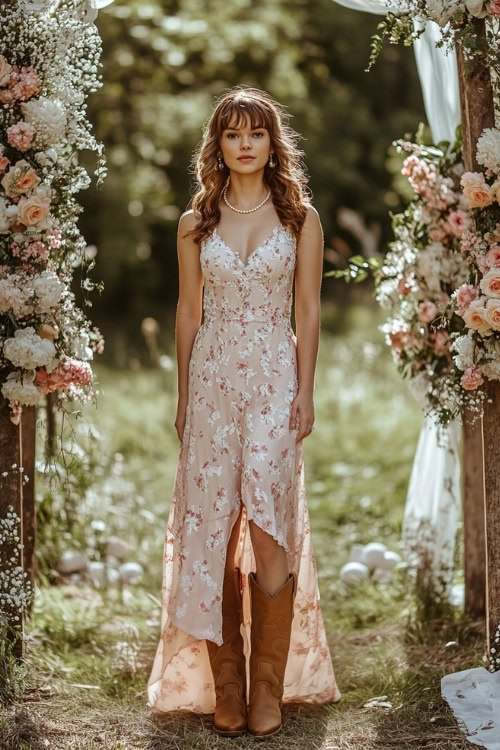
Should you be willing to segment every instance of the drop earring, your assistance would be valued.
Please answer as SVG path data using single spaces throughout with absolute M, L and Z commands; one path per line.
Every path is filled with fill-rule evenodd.
M 219 155 L 218 158 L 217 163 L 217 167 L 219 170 L 223 170 L 225 164 L 223 159 L 221 155 Z
M 271 168 L 273 168 L 276 166 L 276 162 L 274 157 L 274 153 L 271 153 L 269 157 L 268 163 Z

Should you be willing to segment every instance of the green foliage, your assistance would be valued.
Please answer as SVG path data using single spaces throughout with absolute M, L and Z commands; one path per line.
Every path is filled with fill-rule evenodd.
M 20 636 L 19 629 L 11 627 L 0 617 L 0 705 L 8 705 L 13 702 L 20 699 L 24 693 L 28 673 L 27 668 L 22 659 L 15 655 L 15 645 L 18 641 Z
M 126 367 L 130 357 L 145 359 L 146 349 L 139 336 L 140 318 L 150 314 L 160 322 L 164 348 L 177 294 L 176 232 L 178 218 L 189 202 L 191 188 L 190 160 L 216 98 L 226 87 L 242 83 L 265 88 L 288 107 L 293 128 L 301 132 L 314 200 L 323 222 L 327 246 L 332 246 L 337 236 L 359 253 L 358 241 L 347 231 L 337 226 L 336 213 L 341 206 L 353 209 L 388 235 L 386 199 L 390 183 L 384 157 L 388 144 L 422 118 L 423 108 L 413 54 L 397 48 L 381 55 L 378 67 L 369 77 L 363 74 L 374 18 L 322 0 L 289 4 L 283 0 L 227 3 L 223 0 L 140 3 L 121 1 L 102 9 L 97 20 L 103 40 L 103 88 L 89 101 L 89 115 L 95 124 L 96 136 L 106 144 L 109 174 L 101 190 L 86 190 L 82 229 L 89 243 L 98 247 L 95 275 L 104 281 L 106 294 L 94 301 L 93 318 L 108 341 L 104 358 Z M 327 296 L 338 297 L 339 281 L 324 286 Z
M 364 72 L 369 72 L 375 64 L 383 48 L 384 42 L 387 38 L 391 44 L 397 44 L 402 40 L 405 46 L 411 46 L 415 40 L 419 38 L 425 29 L 414 30 L 413 19 L 410 15 L 399 15 L 389 12 L 381 22 L 377 26 L 377 30 L 381 33 L 372 35 L 371 44 L 371 52 L 368 65 Z
M 375 256 L 368 258 L 358 255 L 348 258 L 348 269 L 338 269 L 327 272 L 323 275 L 327 277 L 342 278 L 347 283 L 353 280 L 355 284 L 366 280 L 371 274 L 375 274 L 381 268 L 383 261 L 382 256 Z

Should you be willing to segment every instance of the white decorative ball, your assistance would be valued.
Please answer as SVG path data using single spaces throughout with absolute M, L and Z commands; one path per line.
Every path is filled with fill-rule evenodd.
M 94 585 L 100 586 L 104 585 L 105 581 L 105 566 L 103 562 L 97 561 L 90 561 L 88 564 L 88 573 L 91 580 Z
M 391 570 L 395 568 L 397 564 L 401 562 L 401 557 L 398 553 L 388 550 L 384 554 L 384 558 L 383 563 L 377 567 L 382 568 L 389 570 Z
M 78 551 L 65 551 L 57 565 L 57 569 L 59 573 L 66 575 L 79 572 L 83 570 L 87 567 L 88 560 L 85 554 Z
M 364 564 L 356 561 L 352 561 L 345 564 L 340 571 L 340 577 L 343 582 L 349 584 L 354 584 L 359 583 L 369 578 L 369 568 Z
M 123 583 L 128 584 L 133 584 L 138 582 L 142 576 L 144 571 L 141 565 L 137 563 L 133 562 L 128 562 L 121 565 L 119 570 L 121 579 Z
M 383 543 L 377 542 L 371 542 L 365 546 L 364 550 L 361 557 L 361 560 L 368 568 L 373 569 L 383 566 L 384 562 L 384 555 L 387 549 L 387 548 Z
M 106 548 L 106 554 L 121 559 L 129 553 L 130 549 L 130 545 L 126 542 L 118 537 L 109 537 Z

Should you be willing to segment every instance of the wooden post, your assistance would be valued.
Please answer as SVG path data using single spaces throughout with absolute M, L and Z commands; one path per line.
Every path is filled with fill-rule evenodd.
M 6 518 L 11 505 L 14 512 L 20 520 L 19 538 L 23 539 L 22 526 L 23 516 L 22 503 L 22 474 L 18 471 L 22 464 L 21 428 L 11 423 L 9 406 L 5 402 L 0 410 L 0 474 L 7 472 L 6 476 L 0 476 L 0 518 Z M 22 612 L 9 609 L 6 614 L 8 624 L 16 628 L 16 634 L 12 636 L 15 654 L 20 657 L 23 651 L 24 629 L 24 620 Z M 23 562 L 22 552 L 15 542 L 8 545 L 2 545 L 1 556 L 3 561 L 8 560 L 12 557 L 18 559 L 18 565 L 22 566 Z M 14 620 L 15 616 L 19 617 L 19 621 Z
M 21 424 L 22 458 L 23 475 L 28 477 L 28 482 L 23 484 L 22 508 L 23 512 L 23 534 L 22 538 L 23 548 L 23 566 L 27 576 L 26 580 L 34 591 L 35 557 L 36 522 L 35 487 L 35 459 L 36 437 L 36 422 L 37 414 L 35 406 L 25 407 L 23 409 Z
M 480 422 L 472 426 L 469 412 L 465 412 L 463 416 L 462 465 L 463 528 L 465 588 L 465 610 L 472 617 L 481 617 L 485 616 L 486 594 L 486 558 L 485 535 L 485 513 L 483 483 L 483 463 L 482 434 Z
M 488 398 L 493 402 L 486 404 L 485 413 L 482 423 L 482 446 L 484 465 L 484 498 L 485 506 L 484 515 L 486 546 L 486 606 L 488 651 L 497 626 L 500 621 L 500 474 L 498 470 L 497 451 L 498 441 L 500 437 L 500 382 L 491 382 L 487 387 Z M 495 125 L 493 94 L 489 67 L 478 64 L 472 72 L 466 73 L 462 50 L 458 44 L 457 53 L 461 98 L 464 165 L 467 171 L 484 171 L 476 160 L 476 147 L 478 139 L 484 129 Z M 479 516 L 478 499 L 469 497 L 465 501 L 470 508 L 469 518 L 476 515 L 473 527 L 464 528 L 464 534 L 474 534 L 474 529 L 478 529 L 481 522 Z M 472 22 L 478 36 L 485 37 L 485 20 L 473 18 Z M 478 456 L 478 448 L 464 440 L 465 461 L 469 461 L 467 452 L 470 448 L 470 456 Z M 476 481 L 480 470 L 476 467 L 468 466 L 465 471 L 472 481 Z M 470 550 L 473 539 L 471 543 L 466 542 Z

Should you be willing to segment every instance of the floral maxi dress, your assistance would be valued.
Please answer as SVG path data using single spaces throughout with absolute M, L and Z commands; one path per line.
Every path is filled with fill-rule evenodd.
M 189 365 L 188 405 L 164 547 L 161 634 L 148 684 L 148 699 L 154 713 L 184 709 L 207 714 L 215 710 L 215 692 L 205 639 L 222 644 L 222 592 L 227 544 L 240 512 L 243 508 L 236 563 L 243 573 L 243 637 L 248 670 L 251 617 L 248 575 L 255 567 L 248 522 L 252 520 L 286 549 L 290 569 L 298 578 L 290 647 L 284 682 L 284 702 L 323 703 L 339 699 L 320 608 L 315 559 L 312 548 L 304 480 L 302 441 L 296 443 L 296 430 L 289 431 L 290 409 L 298 388 L 296 338 L 290 323 L 296 253 L 296 239 L 281 223 L 245 262 L 221 238 L 216 228 L 201 244 L 200 261 L 204 278 L 203 321 L 195 337 Z

